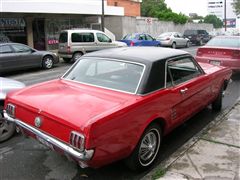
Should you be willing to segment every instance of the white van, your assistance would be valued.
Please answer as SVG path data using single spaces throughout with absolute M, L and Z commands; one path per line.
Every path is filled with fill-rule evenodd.
M 75 29 L 73 30 L 65 30 L 61 32 L 59 38 L 59 42 L 58 55 L 66 62 L 70 62 L 71 60 L 75 61 L 79 58 L 85 53 L 103 49 L 127 46 L 126 43 L 121 42 L 117 41 L 112 41 L 104 32 L 96 30 L 80 29 Z

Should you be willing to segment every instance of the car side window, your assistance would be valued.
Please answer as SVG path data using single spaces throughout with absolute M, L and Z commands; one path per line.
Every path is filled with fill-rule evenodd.
M 12 49 L 9 47 L 11 46 L 5 45 L 4 46 L 0 46 L 0 54 L 8 53 L 12 53 Z
M 105 35 L 101 33 L 97 33 L 97 38 L 99 42 L 111 42 L 111 39 Z
M 153 41 L 153 39 L 150 35 L 146 34 L 146 40 L 151 41 Z
M 173 60 L 168 61 L 167 64 L 167 69 L 166 86 L 168 87 L 172 85 L 177 85 L 190 80 L 202 74 L 201 70 L 198 67 L 194 62 L 192 58 L 188 57 L 184 57 L 184 58 Z
M 71 37 L 71 41 L 74 42 L 94 42 L 94 34 L 92 33 L 72 33 Z
M 24 53 L 33 51 L 31 49 L 31 48 L 28 47 L 23 45 L 18 44 L 14 44 L 12 45 L 11 45 L 15 52 L 20 53 Z
M 139 40 L 146 40 L 145 37 L 145 35 L 144 34 L 140 34 L 139 36 Z

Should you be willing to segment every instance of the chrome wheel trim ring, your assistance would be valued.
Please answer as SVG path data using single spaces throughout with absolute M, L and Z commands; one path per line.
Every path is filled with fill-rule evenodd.
M 158 153 L 160 145 L 160 135 L 158 130 L 154 128 L 153 128 L 143 137 L 139 148 L 138 158 L 141 165 L 145 167 L 149 165 L 154 161 L 156 156 Z

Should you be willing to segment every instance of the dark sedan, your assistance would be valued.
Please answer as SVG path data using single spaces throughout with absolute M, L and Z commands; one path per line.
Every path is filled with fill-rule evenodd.
M 15 70 L 26 69 L 36 67 L 40 67 L 45 69 L 49 69 L 53 67 L 54 65 L 55 64 L 59 62 L 59 59 L 57 55 L 51 52 L 45 51 L 39 51 L 23 44 L 15 43 L 4 43 L 0 44 L 0 73 L 5 72 L 7 72 Z

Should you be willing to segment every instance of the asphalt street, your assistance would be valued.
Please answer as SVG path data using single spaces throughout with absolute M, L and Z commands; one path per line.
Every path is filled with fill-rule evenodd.
M 142 173 L 132 172 L 127 169 L 121 161 L 104 167 L 99 169 L 82 169 L 73 162 L 68 161 L 66 157 L 60 155 L 50 150 L 32 139 L 26 138 L 17 133 L 12 139 L 0 144 L 0 179 L 20 179 L 28 180 L 33 179 L 37 180 L 44 179 L 72 179 L 76 180 L 83 179 L 105 179 L 140 179 L 150 171 Z M 162 161 L 167 158 L 191 138 L 200 131 L 216 117 L 219 113 L 212 112 L 210 108 L 206 108 L 167 136 L 163 142 L 161 149 L 160 156 L 156 164 L 158 164 Z M 10 74 L 6 74 L 3 76 L 24 82 L 26 85 L 30 85 L 61 77 L 71 64 L 61 63 L 54 68 L 46 71 L 37 69 L 15 72 Z M 225 95 L 223 102 L 223 110 L 233 106 L 240 95 L 240 74 L 236 74 L 232 77 L 233 81 L 230 83 Z M 195 55 L 197 47 L 193 46 L 187 49 L 181 49 L 187 51 L 193 55 Z

